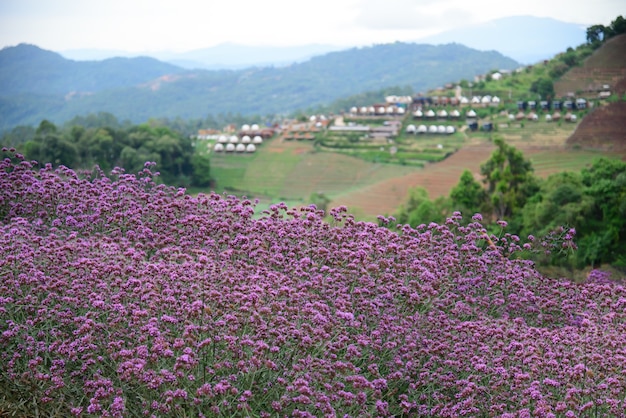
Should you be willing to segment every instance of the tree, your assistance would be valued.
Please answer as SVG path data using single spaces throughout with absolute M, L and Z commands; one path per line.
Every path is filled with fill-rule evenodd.
M 315 192 L 310 195 L 309 200 L 311 203 L 315 205 L 317 209 L 327 212 L 328 204 L 332 201 L 323 193 L 319 192 Z
M 431 222 L 440 223 L 444 221 L 447 210 L 446 206 L 447 202 L 443 197 L 433 202 L 429 199 L 427 191 L 423 187 L 410 188 L 406 204 L 402 205 L 395 217 L 399 224 L 408 224 L 415 227 L 421 224 L 427 224 Z
M 536 93 L 540 95 L 542 99 L 549 99 L 553 98 L 555 93 L 553 81 L 547 78 L 540 78 L 531 83 L 530 91 Z
M 560 59 L 562 61 L 569 67 L 571 67 L 575 66 L 578 62 L 578 58 L 575 52 L 570 46 L 566 51 L 565 53 L 561 54 Z
M 540 184 L 540 189 L 534 196 L 530 198 L 522 209 L 523 227 L 524 234 L 543 236 L 558 227 L 565 225 L 577 228 L 584 222 L 584 218 L 589 212 L 591 201 L 584 193 L 585 187 L 580 173 L 572 172 L 561 172 L 550 176 Z
M 208 156 L 200 154 L 197 151 L 193 156 L 191 160 L 191 164 L 193 168 L 193 173 L 191 177 L 192 185 L 199 187 L 206 187 L 210 186 L 212 180 L 210 174 L 210 160 Z
M 621 161 L 603 158 L 598 160 L 589 168 L 583 170 L 581 174 L 585 188 L 585 194 L 592 199 L 592 204 L 588 214 L 580 226 L 581 237 L 579 246 L 581 261 L 587 264 L 614 263 L 620 267 L 626 268 L 626 163 Z
M 487 198 L 485 190 L 481 184 L 475 180 L 473 175 L 469 170 L 465 170 L 461 175 L 459 183 L 451 190 L 450 195 L 451 205 L 453 210 L 457 210 L 463 213 L 468 212 L 471 214 L 484 212 Z
M 487 186 L 487 192 L 494 211 L 494 215 L 499 219 L 507 218 L 523 207 L 527 199 L 539 190 L 537 181 L 533 174 L 533 168 L 531 162 L 526 160 L 520 151 L 504 142 L 503 138 L 495 138 L 494 143 L 497 147 L 488 161 L 481 165 L 481 173 L 483 177 L 483 181 Z
M 609 34 L 609 37 L 616 36 L 621 34 L 626 33 L 626 19 L 624 19 L 624 17 L 620 15 L 616 19 L 612 21 L 610 26 L 608 30 Z
M 25 155 L 30 159 L 35 160 L 42 164 L 51 163 L 54 165 L 64 165 L 73 168 L 78 161 L 78 153 L 76 147 L 58 131 L 56 125 L 49 121 L 43 120 L 38 127 L 33 140 L 27 142 L 24 147 Z
M 607 28 L 603 25 L 597 24 L 599 25 L 593 25 L 587 28 L 586 35 L 587 43 L 591 45 L 595 48 L 599 47 L 601 43 L 606 39 Z

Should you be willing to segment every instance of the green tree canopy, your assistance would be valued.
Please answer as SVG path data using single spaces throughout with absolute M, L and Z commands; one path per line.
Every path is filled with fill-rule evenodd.
M 503 138 L 495 138 L 494 143 L 497 147 L 488 161 L 481 165 L 481 172 L 483 180 L 487 187 L 487 192 L 494 211 L 494 215 L 499 219 L 509 218 L 514 212 L 523 207 L 529 197 L 538 191 L 538 184 L 533 172 L 532 162 L 524 158 L 522 152 L 504 142 Z
M 461 175 L 459 183 L 451 190 L 450 194 L 451 206 L 453 210 L 457 210 L 461 212 L 465 215 L 471 215 L 484 212 L 486 208 L 486 193 L 484 188 L 479 182 L 475 180 L 474 176 L 469 170 L 465 170 Z

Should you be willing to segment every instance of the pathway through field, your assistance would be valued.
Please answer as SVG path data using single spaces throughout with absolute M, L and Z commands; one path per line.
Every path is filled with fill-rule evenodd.
M 428 192 L 430 198 L 448 195 L 451 188 L 457 184 L 462 173 L 466 169 L 471 171 L 478 180 L 480 176 L 480 165 L 489 158 L 494 147 L 488 144 L 466 145 L 451 156 L 441 162 L 428 165 L 422 170 L 399 177 L 386 180 L 337 197 L 332 201 L 330 206 L 346 205 L 348 209 L 355 208 L 357 212 L 368 217 L 374 217 L 378 215 L 391 215 L 405 201 L 409 189 L 416 186 L 424 187 Z

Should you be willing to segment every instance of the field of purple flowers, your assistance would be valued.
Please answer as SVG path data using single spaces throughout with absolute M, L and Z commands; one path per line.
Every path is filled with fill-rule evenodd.
M 114 171 L 112 180 L 99 172 L 78 174 L 66 168 L 38 170 L 18 157 L 0 164 L 0 413 L 36 416 L 218 416 L 291 417 L 336 416 L 531 417 L 626 416 L 626 289 L 595 270 L 586 284 L 543 278 L 529 262 L 513 257 L 529 248 L 541 247 L 540 238 L 524 244 L 515 235 L 488 236 L 477 214 L 466 227 L 457 213 L 443 225 L 431 224 L 395 232 L 378 225 L 356 221 L 342 208 L 333 209 L 331 223 L 312 207 L 295 210 L 277 204 L 260 217 L 254 217 L 254 202 L 214 194 L 192 197 L 179 190 L 155 184 L 149 165 L 137 176 Z M 571 245 L 573 231 L 564 231 L 564 246 Z

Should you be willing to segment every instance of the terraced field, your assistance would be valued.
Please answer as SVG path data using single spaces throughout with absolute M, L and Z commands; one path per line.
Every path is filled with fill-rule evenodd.
M 575 93 L 579 92 L 583 94 L 589 93 L 593 95 L 607 83 L 613 90 L 616 85 L 626 78 L 626 46 L 626 35 L 619 35 L 610 39 L 599 49 L 586 59 L 582 66 L 573 68 L 565 74 L 554 84 L 555 91 L 557 97 L 564 97 L 569 93 Z
M 463 171 L 468 168 L 479 179 L 480 165 L 489 158 L 494 148 L 490 139 L 495 134 L 502 136 L 506 142 L 521 150 L 532 162 L 537 175 L 545 177 L 556 172 L 568 170 L 579 170 L 601 156 L 621 158 L 621 154 L 612 153 L 605 150 L 591 150 L 584 147 L 568 147 L 566 143 L 579 124 L 575 123 L 538 121 L 510 122 L 505 116 L 493 118 L 498 132 L 470 132 L 466 130 L 457 134 L 460 138 L 452 139 L 459 150 L 441 162 L 427 164 L 422 168 L 392 164 L 374 163 L 339 153 L 316 151 L 312 141 L 275 138 L 263 144 L 255 154 L 213 154 L 210 167 L 218 182 L 218 191 L 225 191 L 250 197 L 260 198 L 264 205 L 284 201 L 292 205 L 307 204 L 311 193 L 321 192 L 331 199 L 330 207 L 344 205 L 359 219 L 373 220 L 379 215 L 392 215 L 404 201 L 411 187 L 424 187 L 432 198 L 448 195 L 450 191 L 458 182 Z M 415 141 L 430 141 L 428 137 L 416 137 Z
M 233 154 L 213 154 L 211 161 L 211 170 L 218 183 L 217 191 L 245 192 L 250 197 L 258 197 L 263 199 L 299 201 L 305 203 L 311 193 L 318 192 L 331 196 L 420 170 L 420 168 L 388 164 L 371 163 L 352 157 L 335 153 L 315 152 L 310 142 L 290 141 L 275 138 L 262 145 L 257 153 L 251 155 Z

